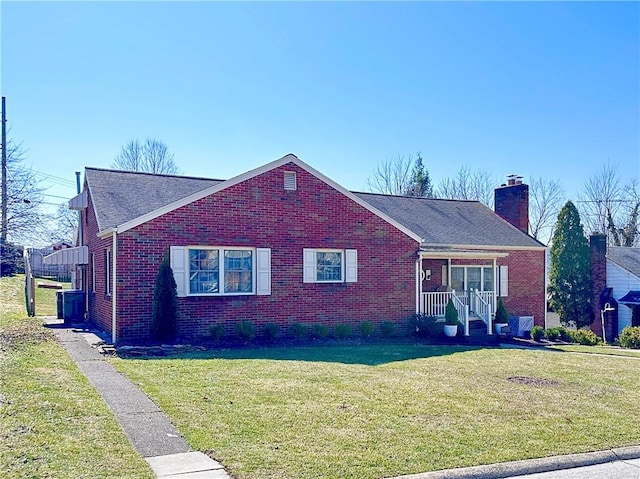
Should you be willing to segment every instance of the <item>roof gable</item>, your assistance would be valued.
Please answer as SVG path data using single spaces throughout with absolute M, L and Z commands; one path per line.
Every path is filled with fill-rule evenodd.
M 499 216 L 491 209 L 477 201 L 417 198 L 370 193 L 354 193 L 359 197 L 368 202 L 376 208 L 421 236 L 425 245 L 478 247 L 546 248 L 543 244 L 520 230 Z
M 607 258 L 636 276 L 640 277 L 640 248 L 634 247 L 611 246 L 607 248 Z
M 113 227 L 117 227 L 118 232 L 123 232 L 186 205 L 276 168 L 292 163 L 303 169 L 390 224 L 417 242 L 421 241 L 420 236 L 393 219 L 300 160 L 294 154 L 289 154 L 279 159 L 225 181 L 162 175 L 131 173 L 135 175 L 145 175 L 158 178 L 151 180 L 142 176 L 135 178 L 150 182 L 149 187 L 141 188 L 135 181 L 126 188 L 121 187 L 115 192 L 110 188 L 102 187 L 99 193 L 101 206 L 95 210 L 104 209 L 100 216 L 111 218 L 111 223 L 99 221 L 99 228 L 102 233 Z M 166 187 L 167 193 L 160 193 L 160 197 L 153 201 L 145 198 L 146 193 L 153 187 L 161 189 L 165 188 L 164 183 L 169 178 L 172 186 Z M 186 178 L 193 181 L 183 183 L 178 186 L 177 179 Z M 180 188 L 187 190 L 192 187 L 193 192 L 189 194 L 181 194 Z M 91 171 L 114 172 L 109 170 L 86 169 Z M 131 199 L 130 203 L 121 204 L 127 199 Z M 125 221 L 115 222 L 116 218 Z M 90 188 L 93 195 L 93 189 L 90 183 Z M 130 190 L 139 191 L 135 194 Z M 166 200 L 173 197 L 173 201 Z

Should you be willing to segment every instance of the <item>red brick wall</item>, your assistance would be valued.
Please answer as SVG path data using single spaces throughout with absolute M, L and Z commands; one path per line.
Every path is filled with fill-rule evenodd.
M 112 238 L 101 239 L 97 237 L 98 227 L 93 207 L 91 196 L 89 194 L 88 207 L 82 214 L 83 228 L 83 238 L 84 244 L 88 246 L 89 254 L 89 263 L 87 267 L 87 282 L 89 310 L 89 318 L 101 328 L 108 331 L 111 331 L 112 305 L 111 295 L 106 294 L 105 260 L 106 250 L 112 248 Z M 92 263 L 92 258 L 95 258 L 95 288 L 93 284 Z
M 333 324 L 340 322 L 350 323 L 355 329 L 360 322 L 367 320 L 378 322 L 388 320 L 403 322 L 415 312 L 415 264 L 418 246 L 415 241 L 294 164 L 288 164 L 185 206 L 118 235 L 118 293 L 117 311 L 119 340 L 125 342 L 147 341 L 151 321 L 154 278 L 163 254 L 167 254 L 171 245 L 234 246 L 271 247 L 272 294 L 268 296 L 194 297 L 179 298 L 179 335 L 187 339 L 206 334 L 208 326 L 216 322 L 233 322 L 245 319 L 253 320 L 258 327 L 269 322 L 278 322 L 285 330 L 292 321 Z M 326 284 L 303 284 L 303 248 L 325 248 L 356 249 L 358 253 L 358 283 Z M 283 171 L 295 171 L 297 175 L 297 191 L 283 191 Z M 101 319 L 108 312 L 97 293 L 93 299 L 92 313 Z
M 508 275 L 509 281 L 508 296 L 503 298 L 503 302 L 509 314 L 517 316 L 533 316 L 535 325 L 544 326 L 544 321 L 546 308 L 545 273 L 545 250 L 510 250 L 507 257 L 498 259 L 498 266 L 504 265 L 508 266 Z

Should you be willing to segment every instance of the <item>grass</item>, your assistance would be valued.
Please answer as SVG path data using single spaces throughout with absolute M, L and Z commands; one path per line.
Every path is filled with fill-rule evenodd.
M 86 478 L 131 478 L 150 479 L 155 477 L 147 464 L 133 449 L 110 411 L 61 346 L 54 341 L 50 330 L 43 327 L 39 319 L 26 317 L 24 305 L 24 275 L 0 279 L 0 428 L 0 476 L 14 479 L 41 478 L 71 479 Z M 38 314 L 55 314 L 55 290 L 37 290 L 36 310 Z
M 617 347 L 607 346 L 594 346 L 572 345 L 551 345 L 546 348 L 554 350 L 568 352 L 574 352 L 594 354 L 609 355 L 640 358 L 640 350 L 636 349 L 625 349 Z
M 194 449 L 210 451 L 238 478 L 376 478 L 434 470 L 594 450 L 640 443 L 640 431 L 634 418 L 640 417 L 639 362 L 631 358 L 554 353 L 537 350 L 495 349 L 388 344 L 323 348 L 275 348 L 213 352 L 168 359 L 112 359 L 114 365 L 144 390 L 170 416 Z

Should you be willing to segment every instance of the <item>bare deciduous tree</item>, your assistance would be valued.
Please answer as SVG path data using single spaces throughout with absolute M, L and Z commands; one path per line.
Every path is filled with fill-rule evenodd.
M 121 151 L 111 164 L 112 168 L 131 171 L 136 171 L 165 174 L 178 174 L 179 170 L 174 161 L 174 155 L 170 153 L 166 144 L 159 140 L 148 138 L 142 143 L 138 140 L 132 140 L 122 147 Z
M 390 159 L 377 164 L 373 174 L 368 180 L 368 187 L 370 191 L 386 194 L 421 197 L 428 198 L 433 197 L 433 190 L 430 177 L 427 169 L 424 165 L 422 156 L 419 152 L 415 159 L 410 155 L 406 158 L 401 155 L 395 158 Z
M 626 184 L 622 184 L 617 173 L 617 167 L 607 163 L 601 170 L 590 177 L 585 184 L 584 189 L 579 202 L 582 216 L 589 232 L 602 232 L 607 234 L 609 244 L 620 246 L 633 246 L 640 242 L 639 218 L 640 210 L 640 187 L 638 178 L 633 178 Z
M 78 225 L 78 212 L 70 209 L 68 202 L 66 202 L 59 205 L 55 213 L 52 217 L 52 222 L 54 225 L 49 234 L 50 241 L 54 243 L 60 241 L 64 241 L 73 245 L 76 236 Z
M 529 226 L 531 235 L 543 243 L 548 244 L 552 237 L 554 228 L 558 214 L 565 201 L 565 193 L 563 188 L 557 180 L 546 180 L 542 178 L 531 178 L 529 184 L 530 188 L 529 199 Z
M 466 165 L 460 168 L 455 176 L 443 179 L 440 183 L 437 189 L 436 197 L 447 199 L 476 200 L 492 208 L 494 200 L 494 190 L 495 186 L 498 182 L 495 176 L 484 170 L 472 170 Z
M 31 168 L 23 165 L 26 153 L 21 144 L 15 144 L 10 139 L 7 144 L 7 237 L 9 241 L 16 243 L 22 243 L 37 239 L 42 232 L 40 227 L 46 223 L 46 214 L 42 212 L 43 195 L 44 189 Z

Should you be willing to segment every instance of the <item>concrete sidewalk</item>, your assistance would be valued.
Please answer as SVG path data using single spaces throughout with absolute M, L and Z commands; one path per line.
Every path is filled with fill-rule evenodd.
M 102 343 L 102 339 L 92 332 L 64 326 L 58 319 L 45 318 L 45 324 L 51 327 L 61 345 L 65 348 L 77 365 L 110 408 L 136 451 L 145 458 L 158 478 L 165 479 L 228 479 L 229 477 L 222 465 L 201 452 L 192 451 L 185 440 L 175 428 L 163 412 L 137 387 L 106 362 L 95 346 Z
M 588 453 L 557 456 L 462 468 L 399 476 L 391 479 L 598 479 L 602 478 L 613 479 L 640 479 L 640 445 Z

